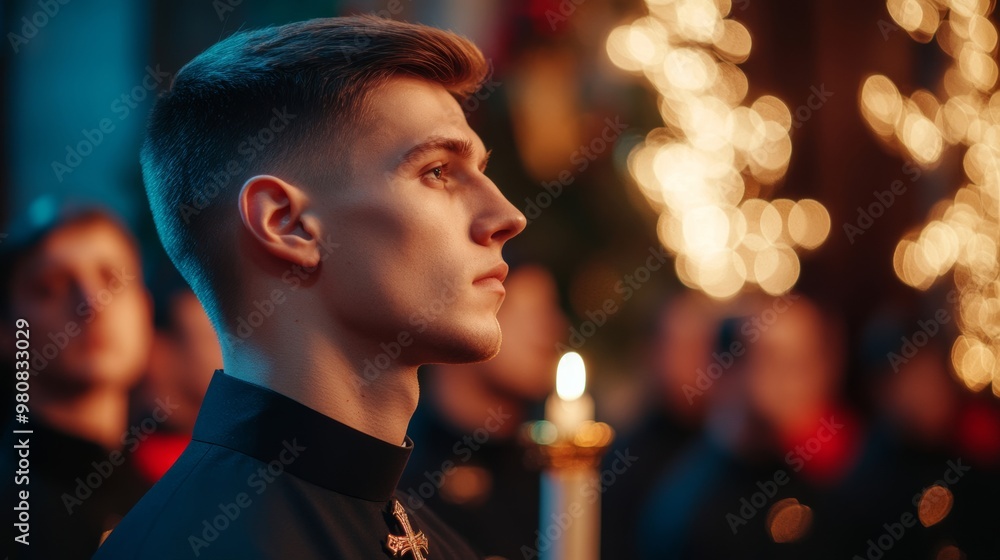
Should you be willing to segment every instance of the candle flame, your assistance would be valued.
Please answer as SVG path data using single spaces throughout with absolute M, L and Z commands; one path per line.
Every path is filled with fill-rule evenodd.
M 586 375 L 584 362 L 580 354 L 573 352 L 568 352 L 562 356 L 557 368 L 556 385 L 557 395 L 564 400 L 576 400 L 584 393 L 586 382 Z

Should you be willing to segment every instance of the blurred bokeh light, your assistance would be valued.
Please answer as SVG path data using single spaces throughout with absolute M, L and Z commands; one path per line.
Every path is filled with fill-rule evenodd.
M 651 206 L 659 213 L 658 238 L 675 257 L 676 274 L 684 284 L 717 299 L 728 299 L 754 286 L 774 296 L 791 291 L 801 272 L 798 251 L 818 248 L 830 234 L 830 217 L 824 205 L 814 200 L 769 199 L 785 176 L 792 154 L 791 129 L 795 124 L 791 111 L 781 99 L 770 94 L 747 100 L 748 79 L 737 65 L 749 58 L 753 41 L 747 27 L 728 17 L 732 6 L 728 0 L 647 0 L 648 15 L 611 31 L 606 44 L 610 60 L 624 70 L 643 73 L 658 93 L 663 127 L 655 129 L 630 154 L 627 167 Z M 934 123 L 927 122 L 917 133 Z
M 866 124 L 887 147 L 924 168 L 935 168 L 949 151 L 960 161 L 966 181 L 959 185 L 953 198 L 941 200 L 932 207 L 924 225 L 912 229 L 897 245 L 893 259 L 894 270 L 901 281 L 919 290 L 927 290 L 952 271 L 956 295 L 948 299 L 956 305 L 960 333 L 952 347 L 952 365 L 962 384 L 977 392 L 989 386 L 1000 397 L 1000 209 L 1000 94 L 997 90 L 997 28 L 987 17 L 991 8 L 989 0 L 887 0 L 887 8 L 894 21 L 917 41 L 926 43 L 934 39 L 950 60 L 941 78 L 938 96 L 923 88 L 904 96 L 894 82 L 884 75 L 870 75 L 860 88 L 859 105 Z

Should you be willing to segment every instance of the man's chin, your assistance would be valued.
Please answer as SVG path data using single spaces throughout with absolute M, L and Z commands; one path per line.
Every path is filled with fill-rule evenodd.
M 438 363 L 445 363 L 456 364 L 481 362 L 489 360 L 496 356 L 499 351 L 499 343 L 492 345 L 471 345 L 452 348 L 450 352 L 443 353 L 442 358 Z
M 435 348 L 434 363 L 451 364 L 472 363 L 486 361 L 496 356 L 501 346 L 502 336 L 498 325 L 494 325 L 494 328 L 455 334 L 451 336 L 444 336 L 436 343 L 431 343 Z

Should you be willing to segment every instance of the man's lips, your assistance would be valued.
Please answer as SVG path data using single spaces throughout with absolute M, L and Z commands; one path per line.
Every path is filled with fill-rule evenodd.
M 506 279 L 509 269 L 508 265 L 504 263 L 500 263 L 482 275 L 476 278 L 473 282 L 474 285 L 491 285 L 499 288 L 499 290 L 504 291 L 503 282 Z

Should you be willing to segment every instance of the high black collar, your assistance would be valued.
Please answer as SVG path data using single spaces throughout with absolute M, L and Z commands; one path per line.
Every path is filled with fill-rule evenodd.
M 271 473 L 285 470 L 309 482 L 338 493 L 371 501 L 386 501 L 392 496 L 412 449 L 412 442 L 408 437 L 402 446 L 393 445 L 350 427 L 270 389 L 243 381 L 216 369 L 194 427 L 193 439 L 229 448 L 267 463 L 277 461 Z M 300 448 L 297 456 L 289 449 Z

